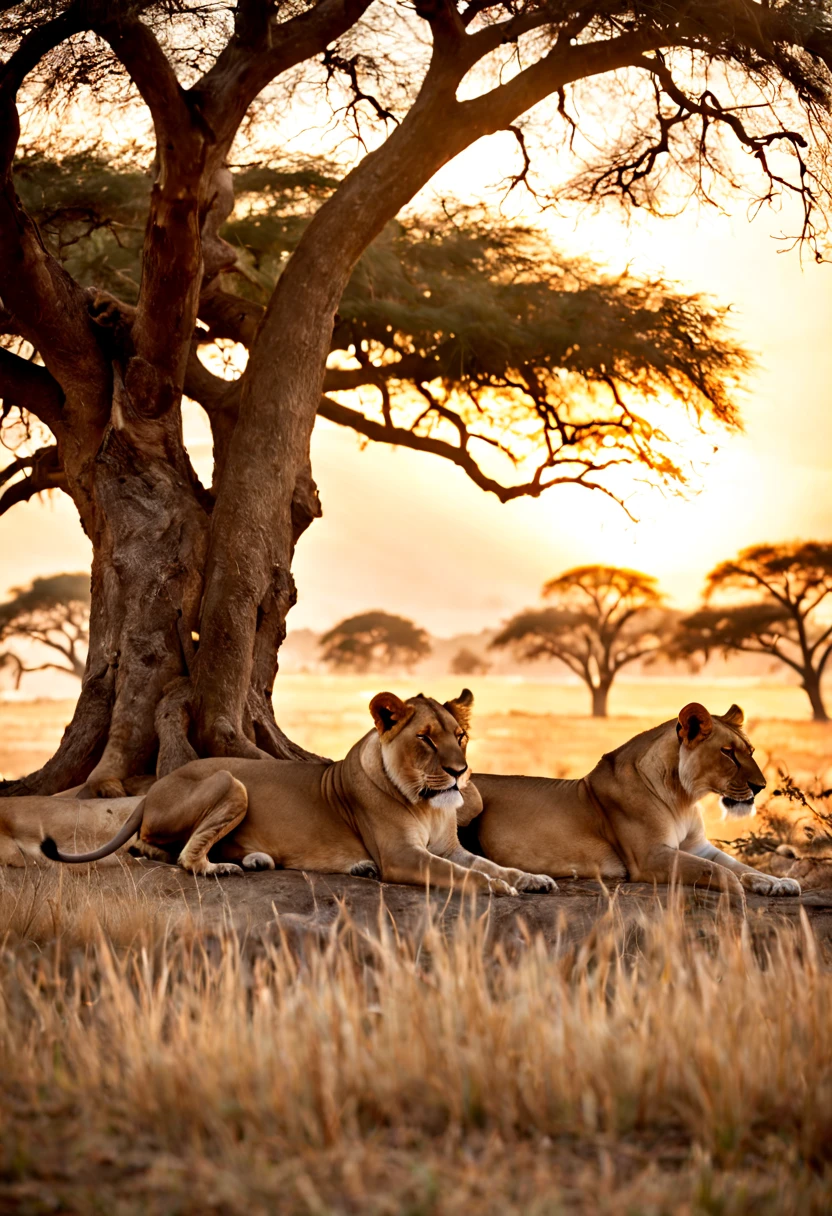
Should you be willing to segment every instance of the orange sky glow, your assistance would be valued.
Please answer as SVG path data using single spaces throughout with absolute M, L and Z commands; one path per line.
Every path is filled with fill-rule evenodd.
M 619 213 L 575 214 L 560 220 L 526 211 L 523 218 L 547 225 L 555 244 L 569 254 L 584 254 L 614 270 L 660 271 L 686 288 L 709 293 L 720 303 L 733 305 L 734 333 L 759 359 L 743 402 L 746 433 L 732 437 L 716 431 L 707 439 L 691 434 L 696 475 L 687 498 L 667 497 L 632 481 L 627 498 L 637 524 L 602 494 L 570 487 L 555 488 L 537 500 L 521 500 L 505 505 L 476 488 L 461 471 L 436 457 L 361 443 L 354 434 L 319 420 L 313 439 L 313 467 L 325 512 L 301 540 L 294 565 L 300 596 L 289 627 L 323 629 L 344 615 L 374 607 L 405 613 L 439 636 L 491 626 L 536 600 L 542 582 L 569 566 L 599 561 L 634 566 L 658 576 L 674 604 L 694 606 L 709 568 L 744 545 L 802 537 L 824 539 L 832 535 L 832 499 L 827 488 L 832 453 L 832 414 L 828 400 L 832 369 L 832 266 L 801 262 L 799 251 L 782 252 L 777 237 L 790 219 L 765 210 L 750 224 L 743 201 L 729 214 L 693 206 L 681 218 L 660 220 L 637 216 L 627 224 Z M 40 574 L 85 568 L 91 554 L 69 498 L 60 495 L 16 507 L 0 521 L 0 592 Z M 493 136 L 448 167 L 423 193 L 428 207 L 446 193 L 469 199 L 487 191 L 489 166 L 512 155 L 510 136 Z M 210 440 L 202 412 L 191 406 L 185 412 L 186 437 L 199 472 L 210 481 Z

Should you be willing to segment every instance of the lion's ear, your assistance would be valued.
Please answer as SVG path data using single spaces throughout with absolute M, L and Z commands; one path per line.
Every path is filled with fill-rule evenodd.
M 689 703 L 680 711 L 676 727 L 677 735 L 680 740 L 691 745 L 695 744 L 709 735 L 713 729 L 713 720 L 711 714 L 700 703 Z
M 743 725 L 744 721 L 744 710 L 736 704 L 732 704 L 728 711 L 722 717 L 723 721 L 730 725 L 739 727 Z
M 413 707 L 407 704 L 394 694 L 390 692 L 381 692 L 371 699 L 369 707 L 375 725 L 379 735 L 384 735 L 408 720 L 414 711 Z
M 444 707 L 450 712 L 464 730 L 468 730 L 470 723 L 472 709 L 474 698 L 471 690 L 464 688 L 457 698 L 444 703 Z

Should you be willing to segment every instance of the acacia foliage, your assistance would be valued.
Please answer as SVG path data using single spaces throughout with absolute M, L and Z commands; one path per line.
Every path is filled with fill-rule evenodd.
M 427 633 L 407 618 L 381 611 L 370 611 L 347 618 L 322 635 L 320 643 L 323 661 L 337 670 L 350 670 L 361 673 L 376 669 L 386 669 L 400 665 L 409 669 L 430 653 L 431 648 Z
M 636 570 L 602 565 L 575 567 L 550 580 L 543 586 L 543 596 L 552 601 L 551 607 L 528 609 L 514 616 L 490 644 L 495 648 L 510 647 L 521 660 L 530 661 L 542 658 L 558 659 L 584 682 L 592 694 L 593 715 L 606 717 L 608 693 L 618 672 L 636 661 L 658 655 L 672 629 L 672 614 L 664 609 L 664 600 L 655 578 Z
M 85 666 L 85 652 L 89 637 L 90 589 L 89 574 L 80 573 L 62 573 L 55 575 L 35 578 L 28 587 L 12 589 L 10 596 L 0 607 L 0 666 L 10 669 L 18 689 L 24 674 L 44 670 L 56 670 L 82 678 Z M 36 644 L 34 651 L 20 653 L 20 642 Z M 37 662 L 37 654 L 49 656 L 44 662 Z M 62 657 L 55 662 L 56 654 Z
M 832 543 L 804 541 L 787 544 L 751 546 L 740 552 L 736 558 L 720 563 L 708 574 L 703 608 L 681 620 L 669 646 L 672 657 L 706 660 L 711 654 L 744 652 L 768 655 L 797 673 L 809 697 L 815 719 L 824 720 L 828 717 L 820 685 L 832 653 Z
M 558 254 L 543 230 L 506 222 L 475 208 L 460 208 L 454 214 L 408 215 L 390 223 L 359 261 L 340 303 L 321 413 L 375 439 L 412 446 L 452 459 L 481 486 L 505 500 L 573 480 L 622 497 L 621 481 L 609 475 L 621 466 L 638 465 L 662 483 L 683 483 L 688 468 L 680 447 L 665 432 L 669 401 L 682 406 L 695 425 L 707 418 L 733 429 L 741 425 L 736 394 L 753 361 L 731 332 L 728 310 L 702 295 L 683 291 L 665 279 L 606 273 L 587 260 Z M 141 251 L 152 180 L 135 163 L 113 164 L 100 157 L 77 153 L 55 161 L 33 154 L 19 161 L 16 174 L 20 196 L 55 253 L 79 284 L 135 305 L 141 276 Z M 235 211 L 219 232 L 236 254 L 235 269 L 218 277 L 214 310 L 206 309 L 208 326 L 196 335 L 202 351 L 227 352 L 230 339 L 249 341 L 248 328 L 217 320 L 216 303 L 240 297 L 255 314 L 265 303 L 316 209 L 338 186 L 337 171 L 324 161 L 300 161 L 287 166 L 247 168 L 234 173 Z M 191 377 L 190 392 L 218 391 L 205 373 Z

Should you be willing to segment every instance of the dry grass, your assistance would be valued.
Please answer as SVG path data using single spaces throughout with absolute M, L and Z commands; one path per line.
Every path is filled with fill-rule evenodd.
M 0 867 L 0 948 L 10 951 L 31 948 L 42 950 L 59 945 L 61 949 L 81 949 L 105 939 L 112 948 L 125 951 L 166 937 L 170 915 L 142 887 L 142 873 L 130 865 L 121 865 L 120 870 L 125 880 L 121 891 L 94 869 L 85 867 L 80 871 L 64 867 L 29 867 L 22 882 L 19 873 Z
M 300 958 L 279 939 L 252 952 L 232 935 L 173 937 L 126 898 L 121 927 L 133 917 L 131 944 L 90 919 L 94 883 L 71 894 L 49 946 L 30 944 L 30 913 L 14 909 L 0 963 L 0 1210 L 28 1212 L 423 1213 L 713 1213 L 822 1213 L 832 1201 L 832 975 L 807 927 L 753 940 L 747 927 L 730 920 L 691 931 L 677 911 L 626 928 L 614 909 L 582 947 L 550 951 L 535 941 L 512 957 L 485 948 L 483 923 L 475 919 L 451 941 L 430 933 L 418 952 L 388 935 L 372 941 L 345 922 L 324 949 L 311 948 Z
M 626 925 L 614 906 L 582 947 L 550 950 L 537 941 L 509 957 L 484 945 L 484 925 L 475 920 L 449 942 L 435 931 L 418 951 L 388 935 L 373 943 L 345 920 L 326 946 L 289 949 L 279 932 L 256 946 L 179 916 L 176 933 L 139 884 L 116 891 L 101 875 L 41 871 L 0 891 L 0 1212 L 156 1214 L 400 1214 L 411 1216 L 552 1216 L 567 1212 L 621 1216 L 800 1216 L 832 1210 L 832 969 L 807 927 L 752 930 L 735 920 L 685 923 L 678 910 Z M 591 767 L 599 755 L 694 697 L 719 710 L 738 699 L 751 714 L 751 733 L 773 779 L 780 764 L 806 789 L 832 786 L 832 727 L 762 717 L 801 712 L 799 691 L 635 685 L 626 715 L 599 722 L 588 719 L 581 690 L 480 680 L 473 764 L 484 769 L 576 775 Z M 319 751 L 339 755 L 364 731 L 371 681 L 297 678 L 282 682 L 281 721 L 295 738 Z M 10 775 L 31 769 L 51 752 L 71 707 L 60 702 L 0 706 L 1 767 Z

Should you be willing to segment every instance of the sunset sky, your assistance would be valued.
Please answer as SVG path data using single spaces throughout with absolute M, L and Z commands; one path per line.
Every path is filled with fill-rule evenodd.
M 798 251 L 784 252 L 775 237 L 789 222 L 768 211 L 749 224 L 743 202 L 729 215 L 693 207 L 681 219 L 624 221 L 617 212 L 545 221 L 556 244 L 569 253 L 585 253 L 613 270 L 662 271 L 688 289 L 705 291 L 734 307 L 735 334 L 758 356 L 759 365 L 744 403 L 745 435 L 714 437 L 720 448 L 699 475 L 697 490 L 686 501 L 636 487 L 630 505 L 640 522 L 633 525 L 612 501 L 586 490 L 559 487 L 538 500 L 503 505 L 474 486 L 453 466 L 425 455 L 369 445 L 362 452 L 357 437 L 326 422 L 317 423 L 312 459 L 325 513 L 302 539 L 294 567 L 300 595 L 290 626 L 322 629 L 346 614 L 374 607 L 407 614 L 438 635 L 490 626 L 537 598 L 540 583 L 570 565 L 601 561 L 635 566 L 658 576 L 676 605 L 694 605 L 707 570 L 717 561 L 754 542 L 832 535 L 832 496 L 829 492 L 832 426 L 829 398 L 832 370 L 832 267 L 801 261 Z M 68 497 L 57 494 L 52 500 L 19 506 L 0 520 L 0 589 L 23 583 L 36 574 L 85 568 L 90 552 Z M 487 170 L 499 136 L 447 169 L 425 194 L 428 205 L 444 193 L 487 191 Z M 186 415 L 186 431 L 198 469 L 209 477 L 209 439 L 195 408 Z

